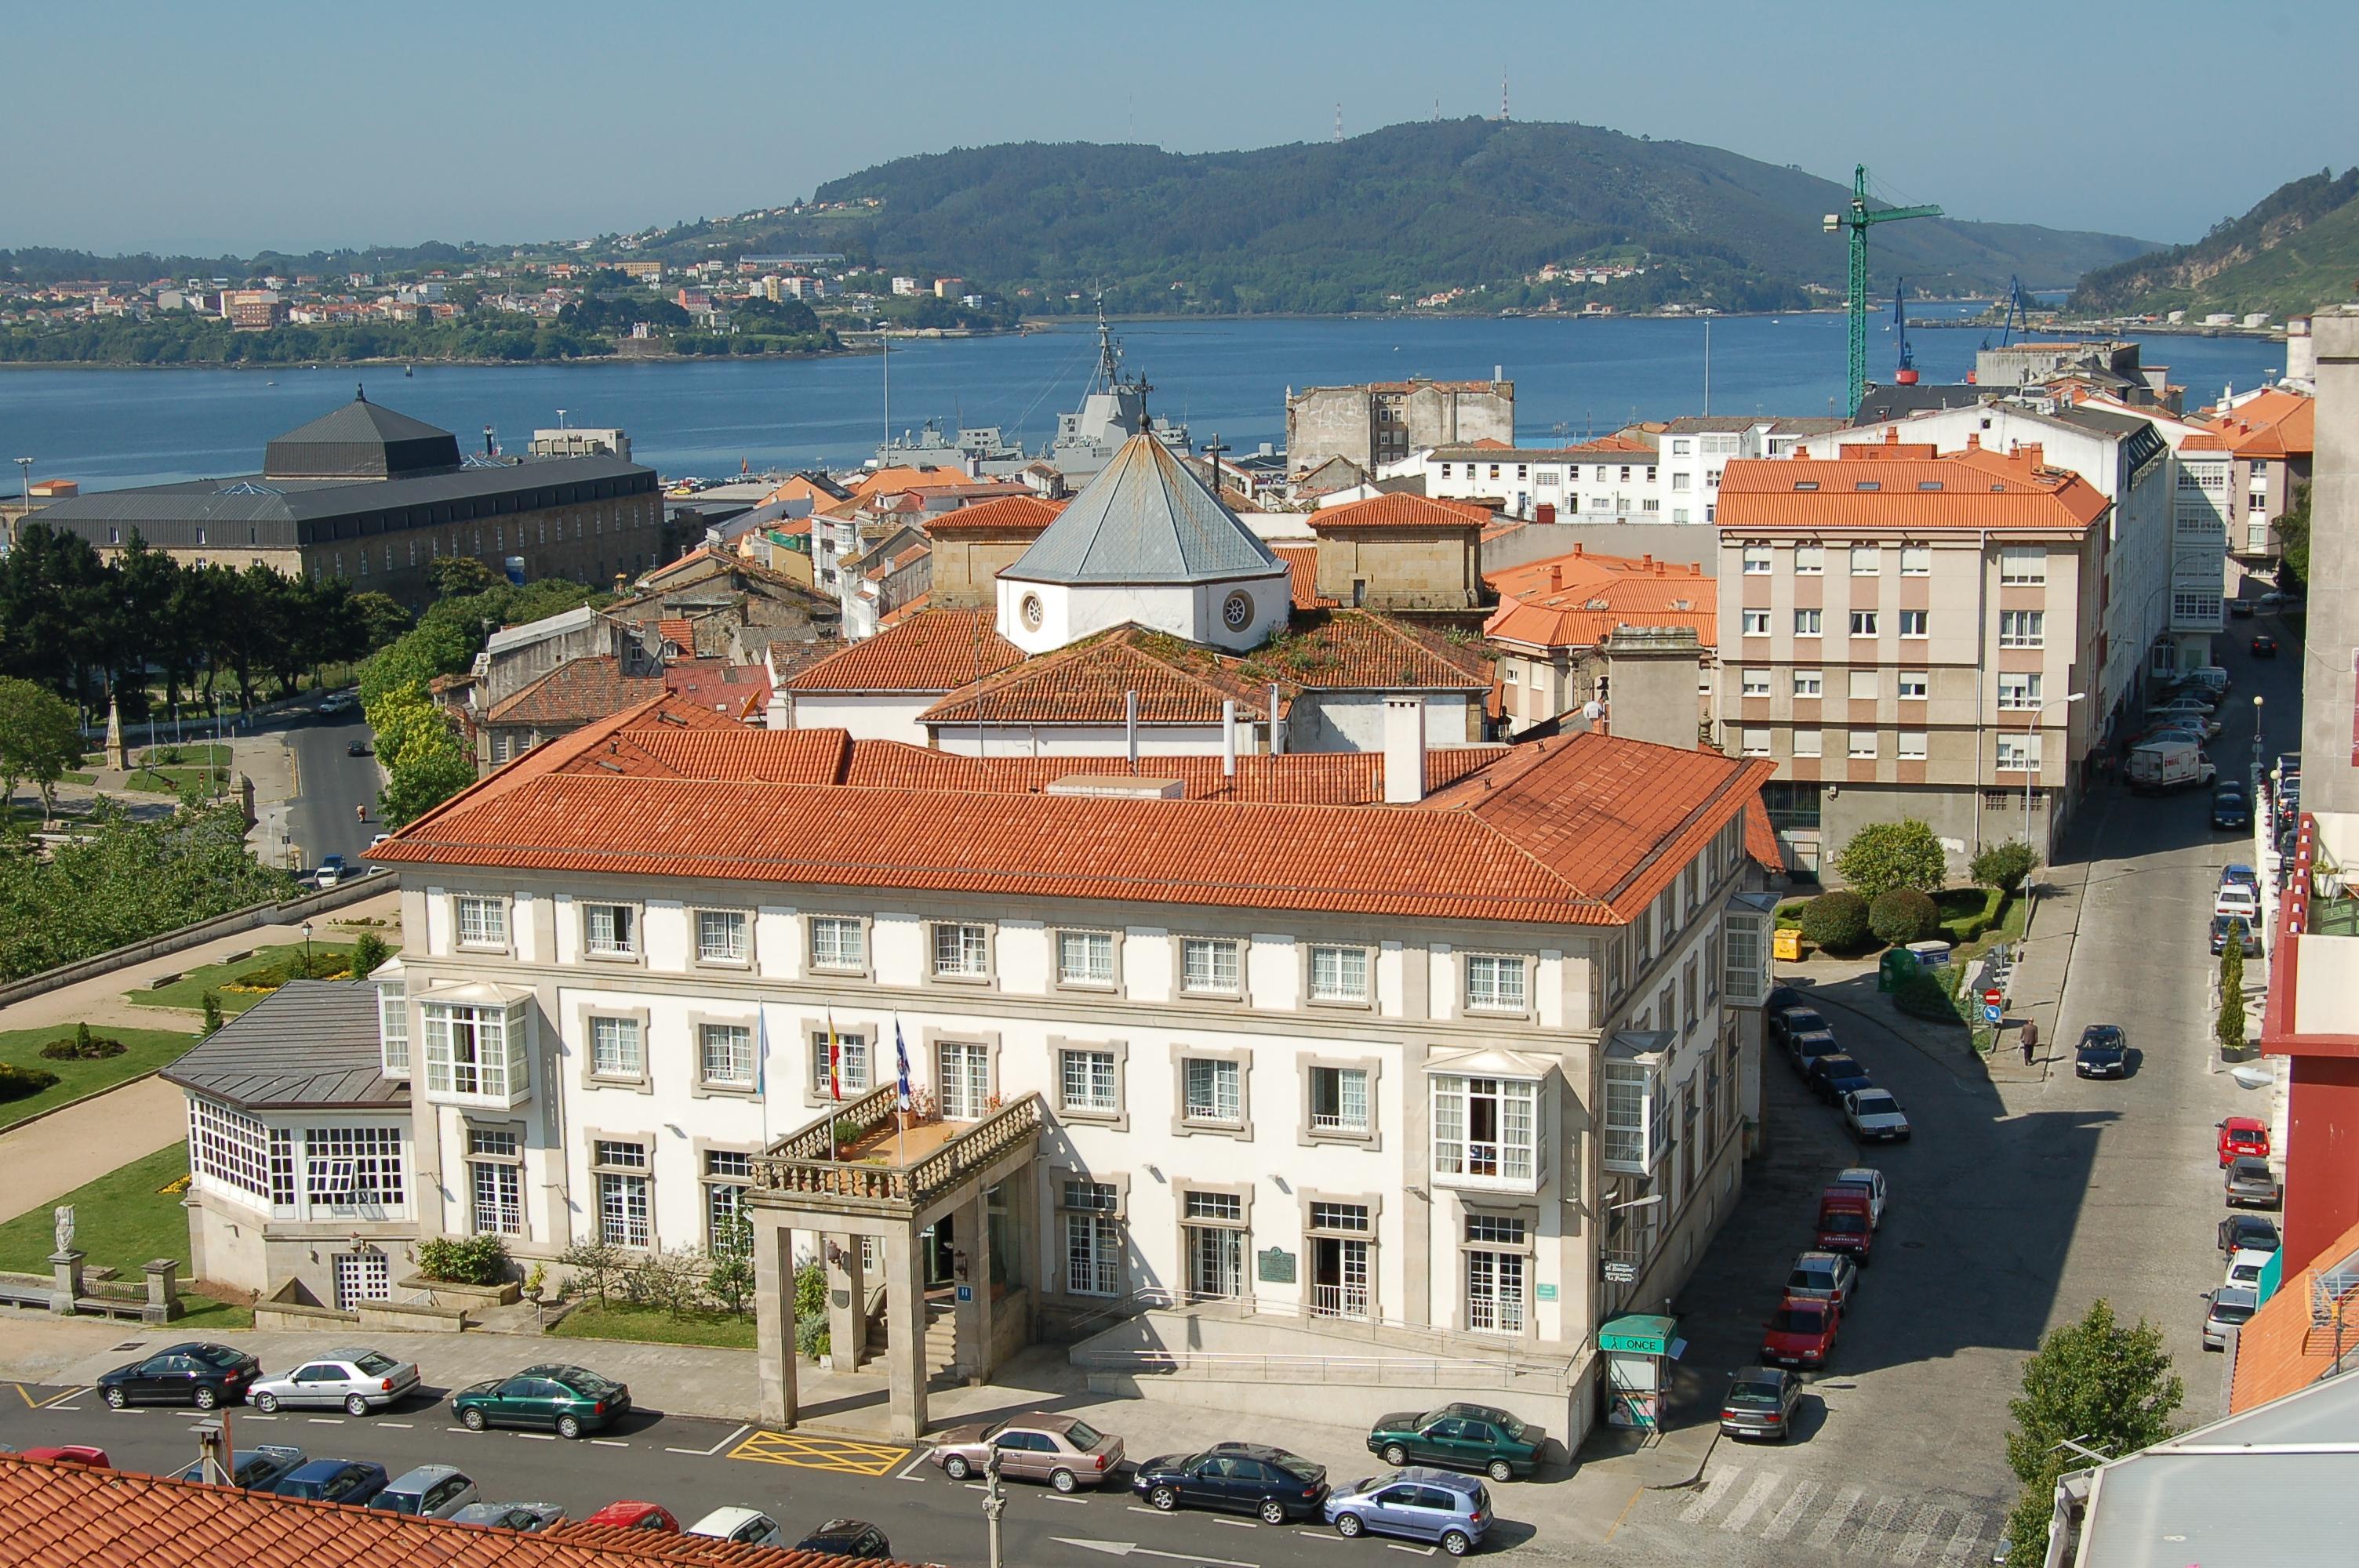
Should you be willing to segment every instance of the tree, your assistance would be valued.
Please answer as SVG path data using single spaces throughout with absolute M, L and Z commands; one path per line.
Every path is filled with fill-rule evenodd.
M 1939 934 L 1940 927 L 1940 911 L 1930 896 L 1915 888 L 1895 888 L 1877 896 L 1870 904 L 1868 919 L 1870 932 L 1886 944 L 1897 946 L 1930 938 Z
M 2297 593 L 2305 589 L 2309 581 L 2311 532 L 2311 486 L 2306 482 L 2295 485 L 2291 505 L 2273 523 L 2280 546 L 2278 585 L 2282 589 Z
M 1975 883 L 2005 894 L 2013 894 L 2042 861 L 2038 850 L 2022 839 L 2015 839 L 1987 846 L 1973 857 L 1968 872 Z
M 352 957 L 350 973 L 354 979 L 365 979 L 389 959 L 390 952 L 386 943 L 373 931 L 362 933 L 355 943 Z
M 594 1295 L 603 1306 L 627 1268 L 629 1260 L 622 1249 L 600 1236 L 573 1242 L 555 1260 L 571 1271 L 572 1281 L 587 1295 Z
M 473 557 L 454 555 L 437 558 L 429 565 L 429 575 L 439 597 L 446 599 L 473 595 L 492 588 L 499 579 L 488 566 Z
M 416 622 L 408 611 L 389 596 L 381 592 L 370 590 L 353 593 L 351 602 L 352 609 L 358 619 L 366 653 L 373 653 L 388 645 L 409 630 Z
M 1940 890 L 1947 881 L 1947 856 L 1939 839 L 1922 820 L 1905 818 L 1896 822 L 1871 824 L 1858 830 L 1834 859 L 1834 868 L 1853 890 L 1870 900 L 1896 888 L 1911 887 L 1929 894 Z
M 45 822 L 55 817 L 55 786 L 64 773 L 81 760 L 83 741 L 75 711 L 68 703 L 29 680 L 0 676 L 0 817 L 5 817 L 17 784 L 29 780 L 38 786 Z
M 2244 957 L 2241 929 L 2232 929 L 2221 960 L 2221 1000 L 2214 1033 L 2223 1057 L 2240 1056 L 2246 1045 L 2245 1010 L 2244 989 Z
M 201 995 L 201 1034 L 208 1035 L 217 1033 L 223 1025 L 223 1015 L 218 992 L 208 988 Z
M 752 1224 L 743 1214 L 734 1215 L 715 1227 L 711 1266 L 705 1287 L 715 1301 L 733 1314 L 742 1315 L 755 1296 L 757 1285 L 754 1255 L 754 1238 Z
M 1857 892 L 1837 889 L 1812 899 L 1803 908 L 1800 927 L 1804 939 L 1823 949 L 1839 953 L 1855 950 L 1864 945 L 1869 934 L 1869 903 Z
M 2049 1332 L 2023 1370 L 2023 1394 L 2008 1405 L 2017 1428 L 2006 1437 L 2007 1463 L 2026 1488 L 2009 1521 L 2008 1568 L 2036 1568 L 2043 1560 L 2057 1477 L 2093 1463 L 2066 1443 L 2116 1459 L 2148 1447 L 2171 1434 L 2171 1416 L 2184 1400 L 2184 1382 L 2173 1370 L 2158 1328 L 2141 1319 L 2133 1326 L 2121 1326 L 2108 1301 L 2100 1297 L 2081 1320 Z

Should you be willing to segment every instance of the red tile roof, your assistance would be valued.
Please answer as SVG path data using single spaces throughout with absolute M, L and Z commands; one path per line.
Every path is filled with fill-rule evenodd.
M 693 624 L 687 617 L 668 617 L 658 619 L 656 623 L 658 636 L 684 654 L 693 654 L 695 650 Z
M 1638 557 L 1591 555 L 1579 551 L 1485 574 L 1485 581 L 1501 594 L 1501 605 L 1485 624 L 1485 634 L 1496 640 L 1533 647 L 1593 647 L 1620 626 L 1693 629 L 1703 647 L 1716 645 L 1716 583 L 1695 565 L 1655 561 L 1651 556 Z
M 919 717 L 929 726 L 990 723 L 1122 725 L 1126 719 L 1126 693 L 1137 693 L 1140 722 L 1159 725 L 1218 723 L 1226 700 L 1234 700 L 1247 717 L 1264 709 L 1267 687 L 1240 673 L 1242 661 L 1129 624 L 1022 662 L 951 692 Z M 1282 679 L 1281 711 L 1290 702 L 1295 687 Z
M 1474 503 L 1431 498 L 1409 492 L 1392 492 L 1321 509 L 1309 514 L 1307 521 L 1315 532 L 1325 533 L 1370 528 L 1478 530 L 1490 524 L 1493 515 L 1491 507 Z
M 484 715 L 484 723 L 524 725 L 580 724 L 614 714 L 661 694 L 665 687 L 661 676 L 623 676 L 618 657 L 604 655 L 572 659 L 494 705 Z
M 1852 531 L 1973 529 L 2082 530 L 2104 515 L 2111 503 L 2077 474 L 2044 467 L 2038 447 L 2007 455 L 1978 448 L 1940 456 L 1931 446 L 1888 441 L 1843 446 L 1836 459 L 1732 460 L 1723 471 L 1715 520 L 1722 534 L 1785 529 Z
M 1262 682 L 1276 679 L 1310 689 L 1346 690 L 1486 690 L 1494 676 L 1489 654 L 1478 645 L 1462 644 L 1386 615 L 1361 610 L 1336 609 L 1293 617 L 1293 628 L 1237 662 L 1237 669 L 1248 679 Z
M 1010 533 L 1038 533 L 1064 509 L 1065 502 L 1046 500 L 1027 492 L 962 507 L 928 519 L 928 532 L 936 535 L 1006 531 Z
M 2274 387 L 2230 409 L 2215 413 L 2209 424 L 2234 454 L 2252 460 L 2310 456 L 2315 445 L 2315 398 Z
M 996 633 L 994 611 L 984 609 L 942 609 L 914 615 L 799 671 L 786 682 L 788 691 L 799 693 L 842 692 L 933 694 L 949 692 L 1023 661 L 1023 652 Z
M 2284 1277 L 2275 1293 L 2239 1331 L 2229 1408 L 2235 1414 L 2308 1386 L 2331 1371 L 2339 1351 L 2359 1345 L 2359 1289 L 2333 1296 L 2312 1289 L 2319 1277 L 2359 1255 L 2359 1226 L 2354 1226 L 2321 1250 L 2310 1264 Z
M 851 1559 L 574 1522 L 533 1534 L 411 1517 L 357 1506 L 290 1499 L 116 1470 L 42 1463 L 0 1454 L 0 1562 L 35 1568 L 637 1568 L 655 1561 L 707 1568 L 852 1568 Z
M 679 659 L 666 665 L 662 678 L 664 689 L 690 703 L 742 720 L 758 718 L 766 707 L 771 688 L 768 668 L 762 664 L 732 665 L 723 659 Z
M 1288 543 L 1272 542 L 1269 548 L 1288 568 L 1292 605 L 1298 611 L 1339 606 L 1340 600 L 1320 597 L 1316 588 L 1316 544 L 1311 542 Z

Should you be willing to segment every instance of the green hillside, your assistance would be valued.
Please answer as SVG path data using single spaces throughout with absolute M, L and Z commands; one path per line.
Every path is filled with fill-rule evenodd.
M 1701 145 L 1643 139 L 1589 125 L 1468 120 L 1401 124 L 1339 143 L 1301 144 L 1242 152 L 1180 155 L 1145 146 L 1008 144 L 903 158 L 827 183 L 799 212 L 672 231 L 649 249 L 702 255 L 723 233 L 731 249 L 821 247 L 872 260 L 881 270 L 959 276 L 1040 312 L 1087 308 L 1071 297 L 1103 285 L 1114 308 L 1126 311 L 1385 310 L 1451 288 L 1484 290 L 1452 302 L 1462 308 L 1504 308 L 1595 297 L 1628 309 L 1675 300 L 1735 308 L 1789 308 L 1840 294 L 1846 271 L 1843 241 L 1821 232 L 1821 217 L 1847 200 L 1847 187 Z M 1873 258 L 1880 289 L 1900 272 L 1926 294 L 1995 292 L 2017 274 L 2029 286 L 2053 287 L 2152 248 L 2137 239 L 2020 225 L 1922 220 L 1877 230 Z M 1639 261 L 1647 273 L 1601 286 L 1540 286 L 1526 282 L 1547 263 Z
M 2239 219 L 2224 220 L 2197 243 L 2157 251 L 2086 275 L 2071 298 L 2070 309 L 2093 313 L 2133 313 L 2186 309 L 2191 313 L 2266 311 L 2280 316 L 2353 298 L 2359 277 L 2359 168 L 2337 178 L 2328 169 L 2283 185 Z

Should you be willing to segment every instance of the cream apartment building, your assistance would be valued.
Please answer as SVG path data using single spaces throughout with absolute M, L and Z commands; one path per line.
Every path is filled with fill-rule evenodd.
M 1831 460 L 1804 449 L 1791 460 L 1730 463 L 1720 488 L 1720 741 L 1730 755 L 1775 762 L 1763 798 L 1790 863 L 1818 871 L 1861 826 L 1912 816 L 1929 822 L 1960 865 L 1984 844 L 2027 836 L 2046 853 L 2076 799 L 2095 741 L 2088 684 L 2103 667 L 2109 502 L 2082 478 L 2047 467 L 2037 445 L 2003 454 L 1978 447 L 1943 457 L 1930 446 L 1888 440 L 1843 449 Z
M 1025 1340 L 1124 1330 L 1180 1347 L 1231 1335 L 1298 1354 L 1445 1356 L 1478 1391 L 1577 1440 L 1599 1406 L 1596 1327 L 1619 1313 L 1663 1310 L 1738 1194 L 1745 1124 L 1758 1119 L 1758 1025 L 1769 908 L 1745 829 L 1764 766 L 1593 734 L 1509 750 L 1473 776 L 1426 795 L 1417 714 L 1405 714 L 1381 778 L 1349 754 L 1262 756 L 1204 800 L 1187 783 L 1110 771 L 1042 782 L 1039 768 L 818 731 L 684 730 L 662 721 L 658 702 L 536 750 L 378 848 L 401 873 L 408 947 L 387 986 L 384 1070 L 415 1095 L 408 1146 L 419 1236 L 496 1232 L 525 1260 L 597 1236 L 633 1251 L 710 1243 L 740 1213 L 756 1227 L 765 1416 L 794 1419 L 798 1379 L 781 1302 L 796 1258 L 826 1257 L 836 1279 L 839 1347 L 867 1337 L 849 1303 L 881 1303 L 897 1429 L 924 1431 L 928 1322 L 952 1320 L 958 1367 L 976 1378 Z M 1220 1390 L 1234 1410 L 1285 1409 L 1310 1390 L 1261 1379 Z M 896 1130 L 903 1053 L 918 1125 Z M 835 1119 L 863 1130 L 850 1156 L 828 1147 Z

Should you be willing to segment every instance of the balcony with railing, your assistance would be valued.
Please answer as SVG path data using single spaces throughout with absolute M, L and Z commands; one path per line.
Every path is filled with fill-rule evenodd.
M 1027 1094 L 971 1123 L 932 1120 L 904 1124 L 895 1086 L 889 1084 L 832 1109 L 828 1115 L 777 1142 L 752 1161 L 752 1203 L 788 1206 L 843 1207 L 912 1215 L 1017 1152 L 1036 1151 L 1046 1120 L 1044 1103 L 1038 1093 Z

